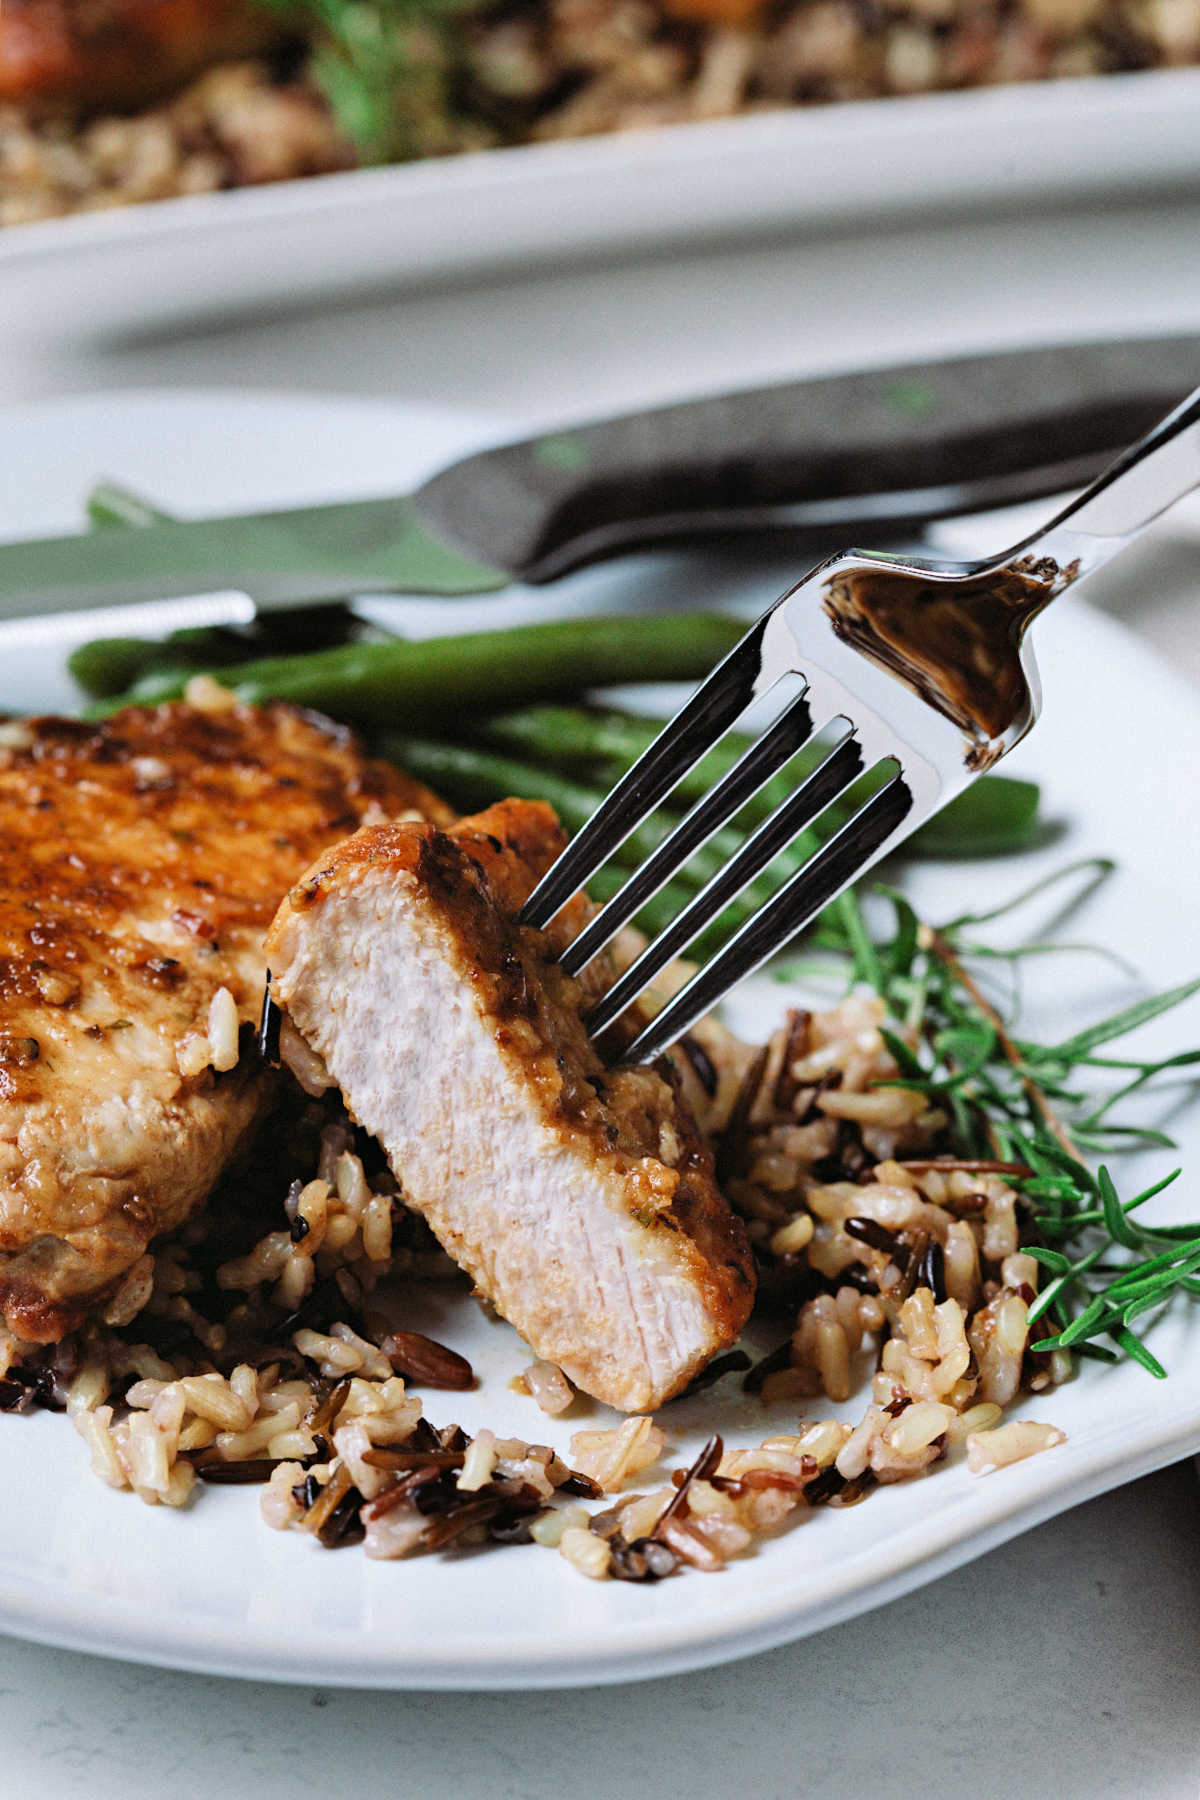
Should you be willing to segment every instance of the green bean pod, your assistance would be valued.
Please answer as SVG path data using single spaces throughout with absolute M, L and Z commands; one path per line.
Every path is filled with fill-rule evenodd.
M 435 724 L 449 735 L 459 735 L 476 715 L 501 698 L 515 702 L 577 694 L 590 688 L 632 681 L 694 680 L 704 677 L 744 634 L 741 621 L 710 614 L 571 619 L 469 634 L 368 645 L 355 644 L 302 655 L 273 658 L 207 671 L 249 704 L 283 700 L 318 708 L 352 723 L 404 730 L 412 723 Z M 181 695 L 185 682 L 171 674 L 140 679 L 126 697 L 128 703 L 155 704 Z

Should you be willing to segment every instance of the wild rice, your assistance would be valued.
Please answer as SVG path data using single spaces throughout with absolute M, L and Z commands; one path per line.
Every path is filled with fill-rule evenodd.
M 1039 1263 L 1021 1249 L 1018 1200 L 1001 1167 L 945 1159 L 946 1120 L 922 1095 L 886 1087 L 895 1070 L 881 1035 L 879 1002 L 857 995 L 823 1014 L 794 1013 L 757 1054 L 707 1020 L 680 1068 L 724 1161 L 726 1187 L 747 1221 L 767 1303 L 792 1312 L 788 1338 L 744 1376 L 743 1387 L 771 1407 L 822 1395 L 840 1403 L 865 1386 L 866 1407 L 857 1421 L 811 1420 L 745 1448 L 711 1440 L 690 1468 L 646 1492 L 624 1491 L 664 1456 L 667 1434 L 648 1416 L 574 1433 L 566 1461 L 549 1446 L 428 1424 L 412 1383 L 453 1391 L 474 1384 L 469 1362 L 422 1333 L 393 1330 L 378 1297 L 383 1278 L 452 1273 L 374 1150 L 327 1098 L 309 1099 L 262 1144 L 258 1167 L 230 1179 L 200 1220 L 133 1267 L 96 1323 L 67 1343 L 33 1355 L 0 1336 L 0 1408 L 66 1407 L 101 1479 L 152 1504 L 184 1505 L 202 1483 L 260 1483 L 262 1518 L 275 1529 L 305 1530 L 325 1548 L 356 1541 L 376 1560 L 479 1543 L 533 1542 L 554 1549 L 591 1580 L 656 1581 L 685 1566 L 714 1572 L 799 1508 L 852 1505 L 876 1486 L 919 1477 L 965 1442 L 969 1470 L 985 1473 L 1064 1441 L 1052 1425 L 1002 1422 L 1003 1410 L 1022 1389 L 1043 1389 L 1062 1377 L 1067 1359 L 1031 1355 L 1027 1311 L 1038 1290 Z M 575 1400 L 560 1368 L 534 1360 L 518 1383 L 552 1417 Z M 714 1363 L 692 1390 L 749 1365 L 738 1351 Z M 210 1053 L 230 1053 L 220 1012 L 207 1023 Z M 617 1496 L 590 1514 L 576 1502 Z M 295 1172 L 278 1202 L 279 1169 Z
M 410 1332 L 392 1332 L 382 1339 L 381 1348 L 395 1372 L 434 1387 L 451 1390 L 463 1390 L 473 1386 L 474 1376 L 470 1364 L 453 1350 L 421 1334 Z

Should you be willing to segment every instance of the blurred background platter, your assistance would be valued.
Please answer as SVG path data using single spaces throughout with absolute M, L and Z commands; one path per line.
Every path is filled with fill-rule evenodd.
M 1183 68 L 759 112 L 711 121 L 466 153 L 21 223 L 0 231 L 0 328 L 44 335 L 148 332 L 245 313 L 495 273 L 733 238 L 792 241 L 831 229 L 953 217 L 984 208 L 996 214 L 1073 200 L 1193 192 L 1200 175 L 1200 69 Z

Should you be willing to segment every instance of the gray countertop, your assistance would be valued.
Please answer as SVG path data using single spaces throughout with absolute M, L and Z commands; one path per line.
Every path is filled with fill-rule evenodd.
M 737 1792 L 773 1800 L 808 1789 L 830 1800 L 866 1793 L 1014 1800 L 1028 1794 L 1194 1800 L 1200 1790 L 1200 1516 L 1195 1468 L 1185 1463 L 1070 1512 L 908 1598 L 797 1645 L 724 1668 L 632 1687 L 521 1695 L 388 1695 L 243 1683 L 150 1670 L 0 1639 L 0 1800 L 32 1793 L 128 1800 L 235 1793 L 258 1797 L 379 1791 L 457 1800 Z M 899 229 L 700 249 L 685 255 L 553 270 L 289 318 L 248 321 L 186 337 L 118 344 L 44 343 L 0 361 L 0 403 L 99 390 L 173 386 L 344 392 L 443 402 L 472 412 L 550 421 L 850 362 L 891 360 L 990 344 L 1200 327 L 1200 200 L 928 222 Z M 1108 579 L 1094 594 L 1200 681 L 1200 608 L 1181 579 L 1165 604 L 1142 581 Z M 1200 576 L 1196 534 L 1181 530 L 1169 553 Z

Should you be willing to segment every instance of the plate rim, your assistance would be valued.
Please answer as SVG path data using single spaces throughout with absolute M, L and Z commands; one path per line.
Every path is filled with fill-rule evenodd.
M 1200 1451 L 1200 1395 L 1188 1420 L 1161 1432 L 1134 1457 L 1118 1465 L 1101 1455 L 1100 1445 L 1069 1486 L 1052 1485 L 1052 1451 L 1045 1454 L 1034 1499 L 1015 1487 L 1004 1492 L 1005 1469 L 974 1479 L 1002 1483 L 987 1526 L 957 1524 L 949 1517 L 930 1554 L 888 1563 L 886 1543 L 871 1558 L 875 1570 L 867 1580 L 847 1574 L 822 1601 L 820 1617 L 806 1622 L 776 1596 L 734 1620 L 713 1622 L 700 1640 L 689 1634 L 686 1610 L 667 1624 L 639 1629 L 632 1613 L 619 1638 L 604 1650 L 564 1663 L 554 1644 L 533 1651 L 532 1640 L 509 1637 L 475 1658 L 456 1645 L 432 1652 L 424 1643 L 414 1646 L 404 1667 L 390 1645 L 347 1654 L 347 1638 L 340 1637 L 310 1654 L 278 1651 L 278 1633 L 242 1622 L 236 1627 L 191 1623 L 188 1647 L 139 1621 L 137 1613 L 98 1599 L 89 1607 L 63 1602 L 26 1611 L 19 1599 L 20 1589 L 0 1580 L 0 1635 L 138 1664 L 233 1678 L 387 1691 L 476 1692 L 567 1689 L 584 1685 L 611 1685 L 684 1673 L 744 1659 L 814 1635 L 930 1583 L 1073 1507 Z M 1029 1464 L 1017 1464 L 1028 1483 Z

